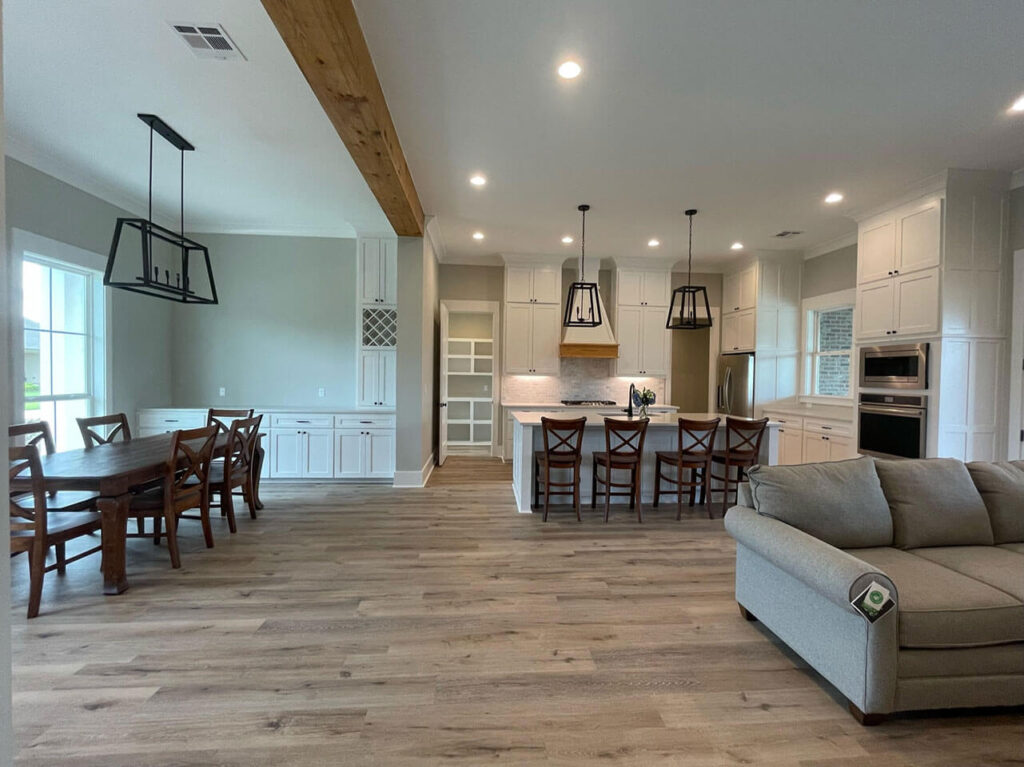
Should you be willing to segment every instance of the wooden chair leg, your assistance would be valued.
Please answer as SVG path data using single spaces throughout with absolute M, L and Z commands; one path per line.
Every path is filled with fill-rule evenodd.
M 38 616 L 45 572 L 45 556 L 46 550 L 39 547 L 34 547 L 28 551 L 30 579 L 29 601 L 27 611 L 27 618 L 31 619 Z
M 153 519 L 154 534 L 153 541 L 154 545 L 159 545 L 162 533 L 162 517 L 156 515 Z
M 677 499 L 677 521 L 681 520 L 683 508 L 683 488 L 682 484 L 683 480 L 683 468 L 681 463 L 677 465 L 677 488 L 678 492 Z
M 597 464 L 596 459 L 593 459 L 592 464 L 592 484 L 591 507 L 592 509 L 596 508 L 597 496 Z
M 574 506 L 576 511 L 578 522 L 582 522 L 580 495 L 581 471 L 581 463 L 577 463 L 574 467 L 573 472 L 573 482 L 574 480 L 573 494 Z
M 236 521 L 234 512 L 232 495 L 229 489 L 225 489 L 225 491 L 220 493 L 221 505 L 222 511 L 227 517 L 230 533 L 237 533 Z
M 533 498 L 531 508 L 536 508 L 539 504 L 539 477 L 540 463 L 535 457 L 533 461 Z
M 544 506 L 544 509 L 542 521 L 545 522 L 548 520 L 550 497 L 550 464 L 545 462 Z
M 653 508 L 658 508 L 661 480 L 661 463 L 660 459 L 656 458 L 655 484 L 653 498 Z
M 722 514 L 724 516 L 728 508 L 728 504 L 729 490 L 731 482 L 730 477 L 730 471 L 731 467 L 727 462 L 725 469 L 725 476 L 723 485 Z
M 643 523 L 642 504 L 642 476 L 641 467 L 638 465 L 633 471 L 633 485 L 632 489 L 638 523 Z
M 180 557 L 177 538 L 176 518 L 173 512 L 169 511 L 165 511 L 166 531 L 166 538 L 172 566 L 173 569 L 179 569 L 181 565 Z
M 143 535 L 145 531 L 144 517 L 140 515 L 136 517 L 137 534 Z
M 610 512 L 610 496 L 611 492 L 612 470 L 610 464 L 605 466 L 605 474 L 603 487 L 605 496 L 605 523 L 609 522 Z
M 251 473 L 247 477 L 246 481 L 243 487 L 244 491 L 244 499 L 249 509 L 251 519 L 257 519 L 257 509 L 255 499 L 255 493 L 253 487 L 253 481 Z
M 633 492 L 635 488 L 636 484 L 636 479 L 637 475 L 635 469 L 630 469 L 630 491 L 631 491 L 629 499 L 630 502 L 629 507 L 631 510 L 635 508 L 635 497 Z
M 705 464 L 702 474 L 701 481 L 701 502 L 706 508 L 710 520 L 713 518 L 712 506 L 711 489 L 710 485 L 711 479 L 711 463 L 710 460 Z
M 57 565 L 57 570 L 58 574 L 62 575 L 66 573 L 66 543 L 60 543 L 55 545 L 55 553 Z
M 200 515 L 206 548 L 214 548 L 214 542 L 210 517 L 210 506 L 209 499 L 207 498 L 201 502 L 200 509 Z

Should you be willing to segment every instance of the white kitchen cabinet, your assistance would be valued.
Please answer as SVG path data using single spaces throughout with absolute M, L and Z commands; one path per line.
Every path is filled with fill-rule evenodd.
M 803 463 L 803 444 L 804 434 L 802 430 L 785 426 L 781 426 L 778 431 L 779 437 L 779 452 L 778 465 L 795 465 Z
M 735 312 L 748 309 L 753 309 L 757 304 L 758 297 L 757 284 L 757 265 L 755 264 L 740 271 L 726 274 L 723 279 L 723 304 L 722 309 L 723 313 Z
M 359 407 L 384 407 L 391 408 L 395 407 L 396 387 L 396 351 L 392 349 L 363 349 L 359 356 Z
M 344 428 L 335 431 L 335 464 L 334 477 L 342 479 L 377 478 L 391 478 L 394 473 L 395 447 L 395 433 L 393 429 L 357 428 Z
M 895 213 L 896 233 L 896 257 L 894 267 L 894 274 L 903 275 L 911 272 L 938 266 L 941 258 L 941 199 L 935 198 L 924 202 L 901 208 Z
M 863 225 L 858 234 L 857 252 L 858 260 L 858 284 L 870 282 L 890 277 L 895 267 L 895 218 L 891 214 L 873 220 Z
M 665 328 L 666 312 L 664 307 L 640 306 L 619 306 L 617 314 L 616 333 L 619 344 L 619 357 L 616 363 L 616 376 L 667 376 L 670 357 L 670 332 Z
M 328 479 L 334 477 L 334 454 L 333 433 L 332 429 L 272 429 L 270 433 L 271 441 L 271 468 L 269 476 L 274 479 L 293 478 Z
M 802 458 L 804 463 L 818 463 L 827 462 L 831 461 L 828 437 L 815 433 L 804 433 L 803 452 Z
M 561 336 L 560 306 L 556 304 L 532 303 L 505 303 L 505 373 L 516 374 L 556 375 L 559 371 L 559 347 Z
M 506 269 L 505 292 L 505 301 L 511 303 L 546 304 L 561 304 L 561 270 L 557 267 L 545 265 L 507 265 Z
M 616 302 L 618 306 L 647 306 L 668 308 L 671 298 L 671 281 L 670 274 L 664 271 L 653 271 L 633 269 L 617 269 L 616 274 Z
M 878 281 L 862 285 L 857 288 L 856 313 L 857 331 L 856 335 L 858 339 L 868 339 L 889 336 L 893 328 L 894 288 L 892 279 L 886 278 Z
M 723 353 L 743 351 L 754 351 L 756 342 L 755 312 L 753 309 L 727 315 L 722 318 L 722 329 L 721 340 Z
M 359 240 L 359 269 L 360 299 L 363 304 L 374 304 L 397 305 L 397 241 L 392 239 L 365 238 Z
M 939 323 L 940 279 L 938 269 L 934 268 L 929 270 L 897 275 L 894 279 L 894 335 L 902 336 L 931 334 L 938 331 Z

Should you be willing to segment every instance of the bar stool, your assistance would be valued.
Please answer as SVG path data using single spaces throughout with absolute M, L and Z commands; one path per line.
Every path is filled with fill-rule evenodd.
M 711 473 L 712 457 L 717 432 L 721 419 L 697 420 L 678 418 L 679 451 L 657 451 L 654 499 L 653 506 L 657 507 L 661 493 L 678 495 L 677 522 L 682 518 L 684 488 L 688 488 L 689 506 L 693 508 L 698 487 L 700 492 L 700 504 L 707 507 L 708 517 L 712 517 L 709 488 Z M 675 468 L 675 477 L 662 474 L 662 464 Z M 674 490 L 661 488 L 662 479 L 677 486 Z M 683 481 L 683 470 L 689 470 L 689 481 Z
M 733 490 L 734 496 L 738 496 L 738 485 L 746 479 L 746 469 L 759 463 L 759 456 L 768 418 L 753 420 L 727 417 L 726 422 L 726 450 L 715 450 L 712 454 L 712 463 L 724 465 L 724 474 L 719 476 L 712 473 L 712 478 L 723 482 L 722 514 L 727 510 L 730 485 L 734 485 Z M 736 477 L 732 478 L 730 474 L 732 468 L 736 468 Z
M 638 521 L 642 524 L 641 482 L 643 446 L 649 419 L 645 418 L 630 421 L 605 418 L 606 452 L 593 452 L 592 489 L 591 508 L 595 508 L 599 482 L 602 486 L 605 500 L 605 523 L 609 521 L 610 507 L 610 499 L 612 495 L 630 497 L 630 509 L 636 508 Z M 631 480 L 627 483 L 617 483 L 612 480 L 612 470 L 629 470 Z M 597 469 L 600 464 L 604 469 L 604 478 L 600 477 Z M 628 488 L 627 492 L 614 492 L 613 488 Z
M 572 495 L 578 521 L 582 521 L 580 506 L 580 486 L 582 455 L 582 441 L 587 418 L 563 420 L 541 417 L 544 450 L 534 452 L 534 497 L 539 500 L 540 487 L 539 483 L 540 469 L 544 470 L 544 503 L 543 522 L 547 521 L 551 495 Z M 572 482 L 552 482 L 551 477 L 551 469 L 569 469 L 573 471 Z M 571 488 L 571 490 L 552 490 L 552 488 Z

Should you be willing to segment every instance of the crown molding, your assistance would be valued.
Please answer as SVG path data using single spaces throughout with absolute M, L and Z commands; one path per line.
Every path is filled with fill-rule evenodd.
M 949 178 L 949 170 L 943 171 L 928 177 L 919 182 L 904 189 L 904 191 L 880 204 L 858 209 L 847 215 L 859 224 L 859 223 L 897 207 L 931 195 L 940 195 L 944 197 Z
M 446 250 L 444 241 L 441 232 L 440 225 L 436 216 L 425 216 L 424 233 L 431 245 L 436 260 L 439 264 L 446 262 Z
M 509 254 L 501 253 L 500 257 L 506 265 L 545 265 L 561 267 L 567 259 L 567 255 L 523 254 Z
M 302 237 L 336 239 L 356 239 L 357 235 L 352 228 L 325 228 L 305 227 L 301 226 L 268 228 L 251 225 L 240 224 L 224 226 L 216 226 L 207 224 L 189 225 L 188 233 L 203 234 L 244 235 L 263 236 Z M 391 234 L 386 236 L 395 237 Z
M 839 249 L 851 246 L 857 244 L 859 234 L 855 231 L 845 235 L 819 244 L 804 251 L 803 257 L 805 261 L 813 259 L 827 254 Z

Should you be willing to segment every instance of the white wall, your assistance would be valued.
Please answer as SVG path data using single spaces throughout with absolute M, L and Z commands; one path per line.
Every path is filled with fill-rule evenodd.
M 183 407 L 231 406 L 354 407 L 357 401 L 357 351 L 358 335 L 356 246 L 354 239 L 208 234 L 191 235 L 209 248 L 220 302 L 217 306 L 175 306 L 172 358 L 174 405 Z M 318 397 L 317 388 L 325 388 L 325 398 Z M 227 389 L 222 399 L 217 390 Z
M 801 295 L 803 299 L 850 289 L 856 287 L 857 257 L 857 245 L 853 244 L 822 255 L 804 262 L 801 286 Z

